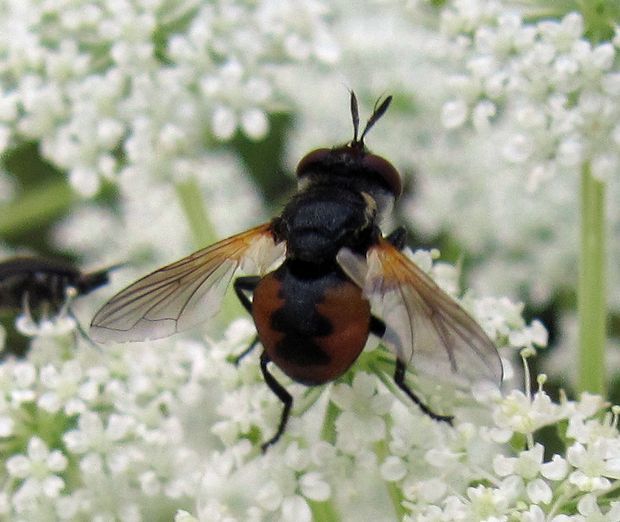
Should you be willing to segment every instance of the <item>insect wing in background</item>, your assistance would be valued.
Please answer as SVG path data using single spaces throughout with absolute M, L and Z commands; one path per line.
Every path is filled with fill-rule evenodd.
M 116 295 L 101 308 L 91 322 L 90 335 L 96 341 L 113 341 L 120 342 L 162 338 L 195 326 L 214 315 L 217 311 L 228 286 L 236 271 L 247 264 L 253 264 L 259 273 L 264 273 L 284 252 L 284 244 L 275 244 L 269 222 L 200 250 L 181 260 L 166 266 L 140 279 Z
M 383 239 L 368 250 L 366 257 L 360 256 L 345 247 L 338 253 L 337 260 L 347 275 L 364 290 L 364 295 L 387 325 L 382 341 L 403 361 L 407 361 L 417 369 L 458 385 L 464 386 L 480 381 L 488 381 L 498 385 L 502 379 L 502 364 L 496 349 L 489 337 L 467 312 L 411 260 L 387 241 Z

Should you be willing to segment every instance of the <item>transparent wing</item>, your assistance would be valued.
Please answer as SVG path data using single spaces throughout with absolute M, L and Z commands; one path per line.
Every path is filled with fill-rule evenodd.
M 379 244 L 370 248 L 365 258 L 345 248 L 338 253 L 337 261 L 350 278 L 363 289 L 365 295 L 387 326 L 383 341 L 402 361 L 411 363 L 419 370 L 460 386 L 467 386 L 480 381 L 489 381 L 497 385 L 501 383 L 503 373 L 501 361 L 495 346 L 475 320 L 453 299 L 447 294 L 425 273 L 408 258 L 387 241 L 381 240 Z
M 135 341 L 162 338 L 197 325 L 212 316 L 218 311 L 221 301 L 232 278 L 238 268 L 252 266 L 256 273 L 263 274 L 284 252 L 284 243 L 276 244 L 267 223 L 219 242 L 196 252 L 185 258 L 159 269 L 135 282 L 110 299 L 95 315 L 91 322 L 90 335 L 95 341 Z

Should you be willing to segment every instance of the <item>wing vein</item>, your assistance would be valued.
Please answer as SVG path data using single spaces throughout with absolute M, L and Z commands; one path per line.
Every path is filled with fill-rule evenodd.
M 468 386 L 480 380 L 488 380 L 500 384 L 503 374 L 501 360 L 495 346 L 478 323 L 463 309 L 459 303 L 440 288 L 431 277 L 385 239 L 370 247 L 365 259 L 344 247 L 337 257 L 337 261 L 352 280 L 361 286 L 374 311 L 386 324 L 385 344 L 403 361 L 408 361 L 422 372 L 448 380 L 454 384 Z
M 270 223 L 266 223 L 200 250 L 180 260 L 165 266 L 140 279 L 111 298 L 95 315 L 91 323 L 91 338 L 101 341 L 133 341 L 160 338 L 191 327 L 208 318 L 216 312 L 227 287 L 245 259 L 251 260 L 257 267 L 268 267 L 284 254 L 281 244 L 275 242 Z

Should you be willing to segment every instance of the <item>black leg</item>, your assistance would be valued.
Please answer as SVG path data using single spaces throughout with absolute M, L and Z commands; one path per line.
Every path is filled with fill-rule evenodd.
M 252 312 L 252 302 L 248 297 L 245 292 L 253 292 L 258 284 L 261 278 L 260 276 L 248 276 L 244 277 L 240 277 L 235 280 L 233 284 L 234 290 L 239 300 L 246 310 L 251 314 Z
M 261 448 L 264 454 L 269 447 L 277 442 L 284 432 L 286 427 L 293 401 L 292 397 L 286 390 L 268 371 L 267 366 L 269 359 L 267 355 L 264 352 L 261 356 L 260 365 L 262 373 L 266 383 L 274 394 L 275 394 L 284 405 L 282 411 L 278 428 L 274 436 L 262 444 Z
M 68 308 L 67 315 L 72 318 L 75 322 L 76 326 L 76 344 L 77 342 L 77 333 L 89 344 L 98 351 L 101 351 L 101 348 L 90 338 L 88 334 L 83 328 L 80 323 L 78 319 L 71 308 Z
M 440 415 L 435 413 L 426 406 L 413 392 L 407 385 L 404 380 L 405 379 L 406 365 L 398 359 L 396 361 L 396 366 L 394 376 L 394 380 L 397 385 L 413 402 L 417 404 L 422 411 L 434 420 L 445 422 L 452 425 L 453 417 Z
M 257 334 L 248 347 L 242 352 L 238 355 L 231 359 L 229 359 L 236 366 L 238 366 L 239 362 L 245 357 L 251 353 L 259 342 L 259 338 Z
M 385 238 L 389 242 L 399 250 L 401 250 L 405 247 L 406 243 L 407 233 L 405 228 L 401 226 L 397 228 Z
M 371 315 L 370 321 L 370 325 L 369 329 L 372 334 L 380 338 L 382 338 L 386 330 L 386 326 L 384 321 L 380 319 L 373 315 Z

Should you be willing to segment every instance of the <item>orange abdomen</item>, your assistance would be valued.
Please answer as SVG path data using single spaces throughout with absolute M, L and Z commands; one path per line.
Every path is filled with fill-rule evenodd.
M 340 271 L 328 270 L 323 273 L 308 274 L 287 262 L 278 269 L 262 279 L 255 290 L 253 300 L 252 313 L 260 339 L 268 356 L 283 372 L 296 381 L 308 385 L 322 384 L 338 378 L 352 365 L 363 349 L 369 333 L 370 321 L 370 307 L 361 290 L 343 275 Z

